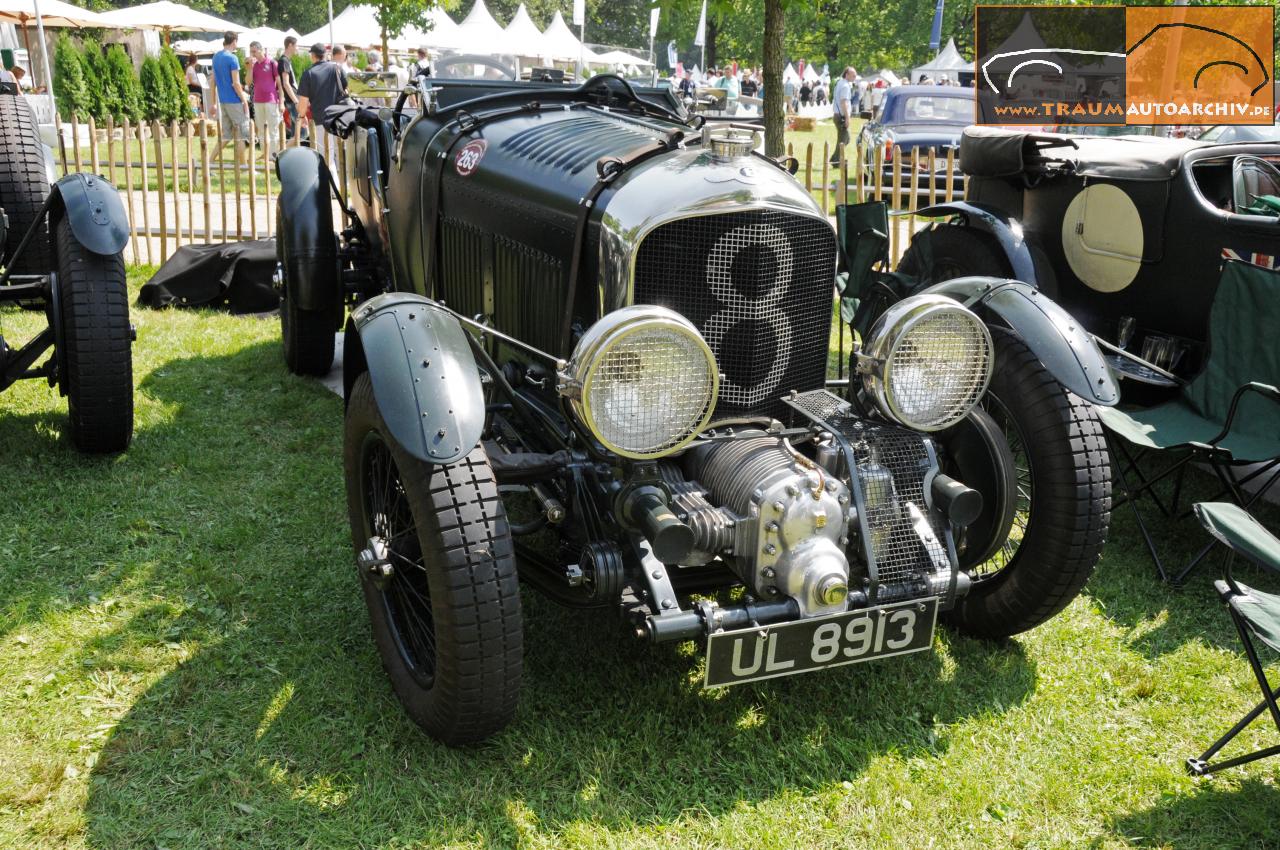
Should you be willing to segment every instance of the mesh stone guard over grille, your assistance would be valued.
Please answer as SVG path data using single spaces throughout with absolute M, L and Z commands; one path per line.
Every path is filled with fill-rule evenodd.
M 887 602 L 899 598 L 954 591 L 955 560 L 953 556 L 949 525 L 937 510 L 930 507 L 925 498 L 925 484 L 938 467 L 931 441 L 915 431 L 860 418 L 852 413 L 850 404 L 824 389 L 785 397 L 786 404 L 834 434 L 846 453 L 846 462 L 854 472 L 850 475 L 871 585 L 869 596 L 872 602 Z M 913 527 L 908 505 L 915 505 L 932 531 L 930 543 L 923 540 Z
M 715 417 L 781 415 L 786 411 L 779 398 L 788 391 L 815 389 L 825 382 L 835 263 L 835 239 L 831 227 L 819 218 L 773 210 L 751 210 L 685 218 L 658 227 L 641 242 L 635 265 L 633 304 L 660 304 L 683 314 L 700 330 L 715 355 L 723 377 Z

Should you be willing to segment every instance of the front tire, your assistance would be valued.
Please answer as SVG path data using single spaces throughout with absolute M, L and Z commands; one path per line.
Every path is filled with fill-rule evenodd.
M 964 276 L 1008 277 L 1012 271 L 999 246 L 991 236 L 968 227 L 951 224 L 933 226 L 915 235 L 900 262 L 898 270 L 927 284 L 932 284 Z
M 1008 330 L 994 328 L 995 368 L 984 406 L 1004 431 L 1015 460 L 1018 494 L 1012 531 L 990 559 L 967 569 L 974 580 L 973 587 L 948 616 L 960 630 L 982 637 L 1002 638 L 1033 628 L 1058 613 L 1079 594 L 1100 558 L 1109 527 L 1111 501 L 1111 471 L 1101 423 L 1090 405 L 1062 387 L 1024 343 Z
M 396 695 L 411 718 L 429 734 L 451 747 L 478 742 L 498 732 L 513 719 L 522 677 L 522 618 L 512 539 L 495 478 L 483 448 L 478 446 L 462 459 L 449 465 L 432 465 L 410 456 L 389 432 L 377 406 L 367 372 L 354 385 L 346 414 L 344 452 L 348 505 L 354 547 L 360 552 L 374 536 L 385 541 L 393 575 L 385 577 L 362 568 L 360 579 L 377 648 Z
M 78 450 L 88 453 L 122 452 L 129 445 L 133 431 L 133 387 L 131 354 L 132 332 L 129 319 L 125 266 L 121 255 L 102 256 L 89 251 L 77 241 L 65 217 L 55 225 L 60 343 L 56 352 L 68 400 L 70 435 Z

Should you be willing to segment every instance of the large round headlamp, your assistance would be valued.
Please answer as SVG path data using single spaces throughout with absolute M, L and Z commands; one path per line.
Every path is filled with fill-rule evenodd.
M 659 306 L 637 305 L 612 312 L 594 324 L 581 338 L 567 367 L 568 389 L 574 411 L 592 434 L 608 449 L 627 458 L 656 458 L 678 450 L 692 440 L 710 420 L 719 390 L 719 374 L 713 353 L 697 329 L 680 314 Z
M 961 420 L 981 398 L 989 382 L 993 360 L 993 345 L 988 329 L 978 316 L 952 299 L 941 295 L 923 294 L 905 299 L 889 307 L 870 329 L 859 367 L 865 388 L 883 414 L 905 426 L 922 431 L 942 430 Z

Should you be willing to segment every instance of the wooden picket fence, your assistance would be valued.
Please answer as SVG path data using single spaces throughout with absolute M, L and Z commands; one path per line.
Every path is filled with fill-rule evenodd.
M 270 145 L 261 144 L 251 123 L 249 158 L 236 162 L 236 145 L 224 137 L 216 120 L 157 123 L 108 122 L 101 128 L 90 118 L 82 124 L 74 116 L 60 138 L 59 162 L 62 173 L 88 171 L 105 176 L 123 195 L 131 226 L 131 252 L 134 263 L 161 264 L 183 244 L 204 244 L 274 237 L 275 223 L 274 195 L 278 190 L 272 159 L 281 148 L 301 144 L 299 133 L 287 140 L 283 121 Z M 798 160 L 797 178 L 820 206 L 831 214 L 837 204 L 886 199 L 893 212 L 889 235 L 891 260 L 896 264 L 919 224 L 916 212 L 924 206 L 953 199 L 957 193 L 955 150 L 894 150 L 890 177 L 884 176 L 884 150 L 878 147 L 870 157 L 859 145 L 840 146 L 833 165 L 833 144 L 808 142 L 799 150 L 789 143 L 786 154 Z M 344 198 L 350 182 L 346 147 L 336 136 L 307 121 L 308 136 L 332 163 Z M 918 192 L 904 187 L 904 174 L 935 176 Z
M 860 143 L 847 146 L 835 146 L 835 156 L 830 142 L 822 142 L 820 160 L 815 142 L 808 142 L 800 153 L 791 143 L 787 147 L 787 156 L 796 158 L 799 164 L 796 176 L 824 210 L 834 214 L 834 206 L 871 200 L 886 201 L 890 212 L 890 260 L 895 266 L 910 243 L 911 237 L 926 221 L 916 214 L 918 210 L 963 196 L 964 176 L 958 170 L 955 149 L 915 148 L 904 154 L 902 148 L 895 146 L 891 156 L 889 177 L 885 173 L 885 149 L 879 146 L 869 155 Z
M 275 230 L 275 193 L 279 190 L 272 159 L 281 149 L 301 145 L 301 134 L 288 139 L 283 121 L 269 145 L 258 138 L 256 125 L 250 124 L 249 147 L 242 152 L 243 143 L 224 137 L 218 121 L 196 119 L 183 122 L 108 122 L 99 127 L 91 116 L 82 123 L 74 114 L 59 135 L 59 150 L 55 154 L 62 174 L 83 171 L 103 175 L 121 192 L 131 226 L 130 252 L 134 263 L 161 264 L 183 245 L 273 238 Z M 347 190 L 346 148 L 337 137 L 307 121 L 307 131 L 318 149 L 337 161 L 340 187 L 345 197 Z

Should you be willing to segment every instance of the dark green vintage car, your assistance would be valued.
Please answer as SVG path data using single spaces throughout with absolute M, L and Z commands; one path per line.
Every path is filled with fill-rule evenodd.
M 1098 559 L 1109 521 L 1109 464 L 1092 404 L 1116 400 L 1099 353 L 1061 310 L 1026 286 L 972 277 L 886 305 L 869 321 L 846 380 L 827 381 L 838 244 L 828 217 L 783 166 L 754 152 L 759 140 L 750 130 L 701 124 L 666 90 L 638 88 L 615 76 L 599 76 L 580 85 L 494 80 L 420 80 L 392 110 L 337 109 L 329 126 L 346 137 L 350 190 L 341 227 L 334 222 L 331 168 L 316 150 L 292 149 L 280 155 L 279 237 L 284 357 L 295 373 L 327 373 L 334 358 L 334 331 L 343 331 L 346 488 L 359 580 L 384 666 L 406 711 L 431 734 L 453 745 L 483 739 L 512 719 L 524 666 L 519 578 L 569 607 L 614 609 L 642 641 L 704 641 L 707 686 L 718 687 L 930 649 L 937 616 L 974 635 L 1005 636 L 1035 627 L 1074 599 Z M 1030 454 L 1035 490 L 1015 459 Z

